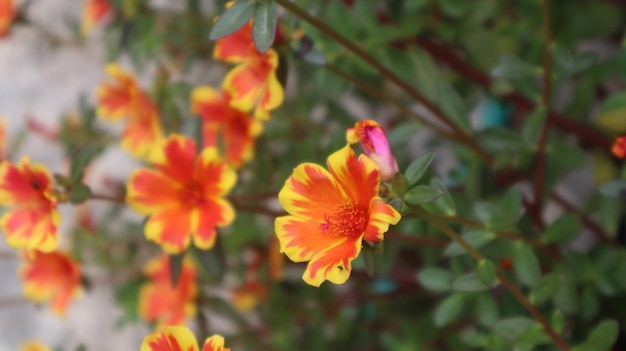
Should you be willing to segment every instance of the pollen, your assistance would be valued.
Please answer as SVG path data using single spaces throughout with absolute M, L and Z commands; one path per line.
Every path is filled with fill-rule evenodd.
M 365 229 L 365 224 L 367 221 L 367 212 L 355 204 L 351 199 L 338 205 L 332 213 L 324 215 L 325 223 L 321 224 L 320 228 L 324 231 L 338 237 L 350 237 L 362 234 Z

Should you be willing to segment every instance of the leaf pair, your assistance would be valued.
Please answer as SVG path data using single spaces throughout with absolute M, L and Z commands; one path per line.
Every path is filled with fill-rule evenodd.
M 209 38 L 215 40 L 233 33 L 242 27 L 251 19 L 253 20 L 252 31 L 253 42 L 258 51 L 262 53 L 266 52 L 273 44 L 275 36 L 275 30 L 277 22 L 277 6 L 275 0 L 238 0 L 230 7 L 225 12 L 221 14 L 211 30 Z

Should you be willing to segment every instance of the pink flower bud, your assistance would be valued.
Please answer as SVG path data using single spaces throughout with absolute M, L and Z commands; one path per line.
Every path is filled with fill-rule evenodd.
M 396 160 L 392 152 L 384 130 L 380 124 L 373 120 L 364 120 L 356 123 L 354 127 L 347 130 L 347 141 L 351 144 L 359 142 L 365 154 L 377 163 L 380 169 L 382 181 L 390 181 L 399 170 Z

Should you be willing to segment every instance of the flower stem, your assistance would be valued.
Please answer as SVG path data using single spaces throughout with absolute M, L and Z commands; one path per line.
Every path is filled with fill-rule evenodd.
M 537 321 L 541 324 L 543 328 L 553 341 L 555 345 L 559 347 L 562 351 L 569 351 L 569 347 L 562 338 L 549 324 L 543 316 L 514 283 L 508 279 L 506 275 L 498 267 L 497 272 L 497 276 L 500 282 Z M 462 247 L 473 257 L 479 262 L 486 260 L 485 256 L 467 242 L 457 233 L 449 227 L 439 218 L 430 214 L 421 208 L 413 208 L 414 213 L 434 226 Z

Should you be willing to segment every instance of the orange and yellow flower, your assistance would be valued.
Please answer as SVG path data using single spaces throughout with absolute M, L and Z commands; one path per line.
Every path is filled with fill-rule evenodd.
M 48 170 L 42 164 L 31 164 L 28 158 L 24 157 L 17 165 L 7 162 L 0 163 L 0 206 L 14 206 L 0 218 L 0 227 L 4 233 L 8 245 L 14 248 L 50 252 L 56 248 L 58 241 L 57 226 L 60 222 L 61 217 L 57 209 L 57 200 L 55 196 Z
M 347 130 L 347 139 L 348 143 L 353 144 L 359 142 L 365 154 L 375 161 L 379 166 L 382 180 L 389 181 L 393 178 L 395 174 L 399 172 L 399 168 L 388 141 L 385 133 L 381 125 L 377 122 L 373 120 L 364 120 L 356 123 L 354 127 Z
M 244 111 L 250 111 L 254 109 L 254 117 L 265 120 L 270 118 L 269 112 L 281 105 L 284 97 L 283 88 L 278 80 L 276 73 L 279 61 L 277 52 L 271 48 L 265 53 L 259 53 L 254 45 L 252 38 L 252 26 L 251 22 L 233 33 L 217 40 L 214 51 L 214 58 L 229 63 L 237 64 L 225 77 L 223 87 L 231 96 L 230 104 L 237 109 Z
M 261 122 L 253 118 L 246 113 L 232 107 L 230 94 L 225 91 L 219 92 L 210 87 L 203 86 L 197 88 L 192 92 L 191 103 L 192 113 L 199 114 L 202 119 L 203 141 L 204 147 L 218 147 L 218 141 L 221 135 L 225 152 L 225 159 L 232 167 L 239 168 L 254 157 L 254 139 L 261 133 L 263 126 Z
M 82 12 L 82 16 L 81 31 L 84 36 L 90 33 L 94 25 L 105 18 L 109 14 L 112 12 L 112 8 L 108 0 L 86 0 L 83 4 Z
M 149 281 L 140 288 L 139 299 L 139 312 L 142 317 L 147 320 L 156 322 L 160 325 L 176 325 L 184 323 L 186 319 L 196 314 L 197 309 L 196 302 L 198 292 L 198 288 L 196 280 L 197 274 L 197 269 L 191 260 L 184 259 L 178 280 L 176 286 L 172 286 L 171 279 L 170 260 L 169 256 L 164 255 L 148 262 L 144 268 L 144 274 L 148 277 Z
M 324 279 L 336 284 L 342 284 L 350 277 L 351 263 L 360 253 L 363 239 L 374 242 L 383 240 L 383 235 L 388 229 L 390 224 L 396 224 L 400 219 L 400 214 L 378 196 L 381 181 L 379 168 L 375 162 L 365 155 L 361 155 L 357 158 L 353 150 L 347 145 L 327 158 L 328 171 L 318 164 L 306 163 L 297 166 L 279 193 L 279 201 L 289 215 L 276 218 L 275 227 L 282 251 L 294 262 L 310 261 L 303 275 L 304 281 L 313 286 L 320 286 Z
M 160 121 L 160 116 L 157 108 L 151 100 L 141 89 L 133 77 L 116 64 L 108 64 L 106 68 L 107 74 L 113 79 L 109 82 L 104 82 L 97 89 L 97 115 L 105 120 L 112 121 L 127 120 L 126 128 L 122 135 L 122 146 L 134 156 L 150 161 L 158 157 L 154 151 L 158 150 L 164 138 L 162 127 Z
M 144 338 L 140 351 L 200 351 L 195 337 L 188 328 L 179 326 L 170 326 L 162 329 L 158 332 L 149 335 Z M 230 351 L 230 348 L 224 348 L 224 338 L 219 335 L 213 335 L 205 340 L 202 351 Z
M 0 37 L 5 36 L 8 32 L 10 28 L 11 24 L 16 16 L 14 0 L 0 0 Z
M 21 344 L 20 343 L 19 351 L 51 351 L 53 350 L 44 344 L 44 343 L 34 340 L 30 341 L 28 341 Z
M 626 158 L 626 136 L 621 136 L 616 138 L 614 142 L 612 148 L 612 154 L 619 158 Z
M 75 298 L 81 291 L 81 270 L 79 264 L 66 254 L 59 252 L 51 252 L 47 253 L 35 251 L 25 256 L 25 264 L 19 269 L 19 274 L 23 282 L 23 294 L 28 298 L 38 303 L 49 302 L 52 312 L 58 316 L 63 316 L 72 298 Z
M 198 155 L 195 141 L 181 135 L 174 134 L 166 140 L 162 149 L 162 156 L 160 160 L 155 161 L 156 170 L 144 168 L 136 171 L 130 176 L 127 189 L 127 203 L 139 213 L 150 216 L 145 226 L 145 234 L 147 238 L 160 244 L 164 251 L 171 254 L 181 253 L 188 247 L 192 239 L 195 246 L 201 249 L 213 248 L 216 236 L 216 227 L 229 225 L 234 219 L 235 211 L 231 204 L 223 198 L 235 184 L 237 177 L 235 171 L 231 168 L 219 157 L 215 148 L 206 148 Z

